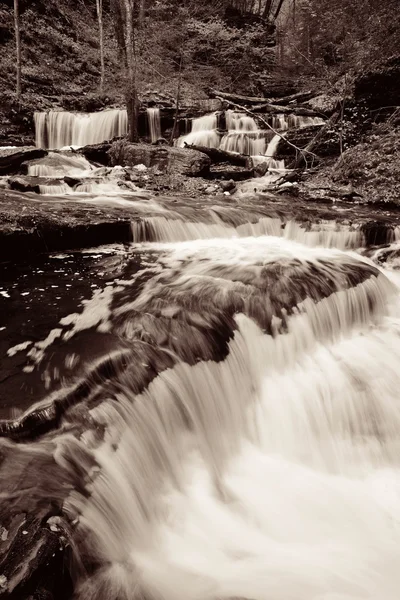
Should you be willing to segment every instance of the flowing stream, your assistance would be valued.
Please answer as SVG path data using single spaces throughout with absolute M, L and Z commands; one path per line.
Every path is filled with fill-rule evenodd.
M 257 600 L 398 600 L 400 579 L 400 278 L 398 274 L 399 228 L 389 228 L 385 245 L 371 248 L 364 228 L 343 219 L 310 221 L 302 207 L 273 212 L 265 197 L 244 193 L 229 201 L 210 199 L 197 204 L 141 196 L 134 191 L 121 198 L 134 209 L 132 246 L 88 251 L 92 266 L 82 278 L 83 299 L 71 298 L 69 309 L 49 329 L 6 350 L 9 359 L 17 360 L 27 379 L 39 375 L 46 393 L 22 415 L 0 422 L 4 457 L 12 447 L 13 463 L 2 462 L 0 473 L 9 490 L 1 495 L 3 504 L 30 498 L 33 507 L 57 502 L 71 525 L 76 597 L 80 600 L 132 600 L 142 598 L 169 600 L 214 600 L 226 598 Z M 84 159 L 51 158 L 46 174 L 91 171 Z M 59 265 L 59 286 L 80 273 L 75 259 L 70 253 L 48 258 Z M 215 135 L 209 117 L 194 134 Z M 235 118 L 231 128 L 239 133 L 250 124 Z M 54 265 L 39 269 L 42 277 L 54 277 Z M 19 574 L 6 582 L 11 590 L 17 587 Z M 88 200 L 100 203 L 102 195 L 92 195 Z M 36 174 L 44 175 L 39 163 L 35 163 Z M 10 291 L 0 290 L 6 301 Z

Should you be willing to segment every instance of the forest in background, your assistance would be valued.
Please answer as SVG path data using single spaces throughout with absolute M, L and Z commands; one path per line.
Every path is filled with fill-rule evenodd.
M 119 101 L 123 94 L 124 65 L 121 50 L 124 44 L 118 29 L 118 5 L 131 4 L 133 12 L 141 12 L 141 22 L 135 33 L 136 78 L 139 96 L 155 89 L 174 96 L 178 74 L 181 70 L 183 96 L 203 97 L 209 87 L 256 95 L 268 95 L 272 78 L 292 80 L 296 86 L 310 82 L 310 77 L 320 85 L 335 82 L 345 73 L 356 74 L 377 66 L 398 52 L 400 40 L 400 19 L 397 0 L 309 0 L 226 0 L 195 2 L 191 0 L 102 0 L 105 66 L 104 89 L 100 91 L 100 67 L 99 34 L 95 0 L 19 0 L 22 61 L 22 95 L 38 94 L 51 100 L 56 96 L 72 97 L 90 94 L 111 101 Z M 0 7 L 1 78 L 0 89 L 2 100 L 11 99 L 15 90 L 16 69 L 13 6 L 13 0 L 2 0 Z
M 189 0 L 68 0 L 18 0 L 21 47 L 21 96 L 16 95 L 16 64 L 14 0 L 1 0 L 0 5 L 1 76 L 0 81 L 0 137 L 17 144 L 33 130 L 32 117 L 34 111 L 55 108 L 71 110 L 94 111 L 104 107 L 126 105 L 127 89 L 134 87 L 136 102 L 176 102 L 178 88 L 181 104 L 207 97 L 210 88 L 255 96 L 278 97 L 305 89 L 340 97 L 352 97 L 356 78 L 399 64 L 400 20 L 397 0 L 383 0 L 377 4 L 374 0 L 207 0 L 200 3 Z M 130 6 L 134 46 L 130 84 L 127 53 L 125 9 Z M 98 8 L 102 11 L 102 37 L 99 33 Z M 103 55 L 104 72 L 102 77 L 101 55 Z M 395 103 L 389 94 L 387 104 Z M 103 54 L 99 47 L 103 38 Z

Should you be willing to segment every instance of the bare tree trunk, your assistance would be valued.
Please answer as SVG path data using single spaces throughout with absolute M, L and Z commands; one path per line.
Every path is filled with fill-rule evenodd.
M 104 57 L 104 42 L 103 21 L 102 17 L 103 9 L 103 4 L 102 0 L 96 0 L 96 7 L 98 20 L 99 34 L 100 63 L 100 93 L 103 94 L 104 92 L 105 68 Z
M 134 25 L 134 17 L 132 0 L 123 0 L 125 11 L 125 43 L 127 59 L 127 74 L 126 97 L 128 121 L 129 140 L 133 142 L 139 141 L 138 128 L 138 124 L 139 104 L 136 85 L 136 57 L 135 48 Z
M 176 100 L 176 107 L 173 126 L 171 134 L 170 143 L 171 147 L 173 145 L 173 141 L 175 137 L 178 119 L 179 111 L 180 99 L 181 85 L 182 75 L 183 57 L 183 53 L 181 48 L 180 57 L 179 69 L 178 82 Z
M 14 0 L 14 19 L 15 29 L 16 51 L 16 94 L 18 100 L 21 95 L 21 44 L 20 29 L 19 6 L 19 0 Z
M 278 17 L 282 8 L 283 2 L 285 0 L 279 0 L 279 2 L 277 8 L 275 12 L 274 19 L 276 20 Z
M 144 23 L 145 17 L 145 12 L 146 0 L 140 0 L 139 8 L 139 12 L 138 23 L 139 27 L 142 27 Z
M 124 8 L 121 0 L 111 0 L 111 8 L 114 19 L 114 24 L 115 34 L 117 42 L 118 52 L 118 56 L 119 60 L 123 62 L 126 68 L 127 66 L 127 55 L 125 43 L 124 29 L 123 8 Z
M 263 16 L 267 20 L 270 16 L 272 4 L 272 0 L 266 0 Z

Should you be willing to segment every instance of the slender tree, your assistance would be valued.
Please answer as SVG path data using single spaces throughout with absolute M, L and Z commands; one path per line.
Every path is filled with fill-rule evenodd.
M 138 130 L 139 103 L 137 89 L 137 58 L 135 33 L 136 35 L 140 24 L 140 17 L 142 13 L 141 4 L 136 0 L 114 0 L 114 14 L 116 33 L 125 66 L 125 94 L 128 117 L 128 130 L 129 140 L 135 142 L 139 141 Z
M 103 19 L 103 0 L 96 0 L 96 8 L 98 21 L 99 33 L 99 39 L 100 61 L 100 92 L 103 93 L 104 91 L 105 71 L 104 54 L 104 42 Z
M 175 113 L 173 126 L 171 134 L 170 143 L 171 147 L 173 144 L 176 133 L 178 122 L 179 111 L 180 103 L 181 85 L 182 79 L 183 55 L 183 51 L 181 47 L 179 65 L 179 69 L 177 89 L 176 100 Z
M 21 95 L 21 63 L 22 65 L 21 56 L 21 46 L 20 25 L 19 4 L 19 0 L 14 0 L 14 21 L 15 29 L 16 51 L 16 93 L 18 100 Z

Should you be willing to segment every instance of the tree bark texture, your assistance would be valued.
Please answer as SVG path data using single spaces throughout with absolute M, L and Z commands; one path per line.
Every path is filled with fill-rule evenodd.
M 21 42 L 20 27 L 19 4 L 19 0 L 14 0 L 14 22 L 15 30 L 16 52 L 16 93 L 18 100 L 21 95 L 21 72 L 22 68 L 21 51 Z

